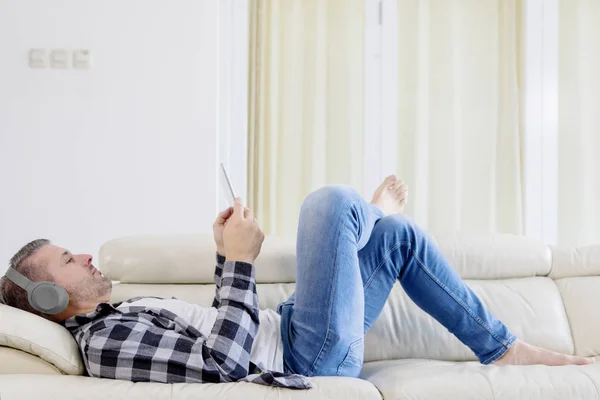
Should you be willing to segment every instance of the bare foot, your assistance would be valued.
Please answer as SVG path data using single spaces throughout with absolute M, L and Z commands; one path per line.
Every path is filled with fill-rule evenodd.
M 398 180 L 394 174 L 386 178 L 383 183 L 379 186 L 375 192 L 371 203 L 378 207 L 387 215 L 402 213 L 408 199 L 408 187 L 402 180 Z
M 595 363 L 594 358 L 572 356 L 551 351 L 530 345 L 518 339 L 509 350 L 499 359 L 492 364 L 497 365 L 530 365 L 539 364 L 552 366 L 571 365 L 586 365 Z

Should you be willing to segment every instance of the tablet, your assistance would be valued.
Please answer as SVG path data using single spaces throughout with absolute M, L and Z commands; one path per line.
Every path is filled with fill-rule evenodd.
M 225 167 L 222 162 L 220 165 L 220 182 L 222 190 L 223 190 L 229 206 L 233 206 L 236 196 L 235 192 L 233 188 L 232 184 Z

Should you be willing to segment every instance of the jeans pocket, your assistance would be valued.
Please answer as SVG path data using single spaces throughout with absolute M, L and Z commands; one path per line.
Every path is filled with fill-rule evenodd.
M 290 306 L 292 306 L 296 303 L 295 302 L 294 300 L 288 300 L 278 304 L 276 308 L 276 311 L 280 316 L 282 313 L 283 308 Z
M 362 368 L 363 364 L 364 354 L 364 338 L 361 338 L 350 344 L 348 351 L 342 363 L 338 366 L 337 375 L 340 376 L 354 377 L 358 377 Z

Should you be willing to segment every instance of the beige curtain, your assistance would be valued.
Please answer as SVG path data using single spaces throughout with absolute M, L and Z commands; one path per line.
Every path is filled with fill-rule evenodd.
M 266 234 L 295 235 L 300 204 L 308 193 L 326 184 L 335 183 L 351 184 L 361 190 L 363 179 L 363 23 L 364 16 L 363 0 L 253 0 L 251 6 L 249 147 L 248 204 L 254 210 Z
M 519 123 L 519 101 L 517 79 L 517 47 L 518 5 L 516 0 L 399 0 L 399 173 L 411 187 L 411 199 L 406 211 L 432 232 L 459 231 L 522 233 L 521 149 Z
M 411 186 L 411 198 L 406 212 L 431 231 L 522 232 L 521 172 L 517 74 L 517 0 L 398 0 L 399 16 L 399 106 L 398 175 Z M 328 183 L 348 183 L 363 191 L 363 40 L 364 0 L 253 0 L 252 5 L 251 35 L 250 104 L 249 204 L 256 212 L 264 230 L 271 234 L 294 235 L 301 201 L 311 191 Z
M 600 242 L 600 2 L 596 0 L 560 0 L 559 13 L 559 165 L 558 230 L 559 244 L 588 244 Z

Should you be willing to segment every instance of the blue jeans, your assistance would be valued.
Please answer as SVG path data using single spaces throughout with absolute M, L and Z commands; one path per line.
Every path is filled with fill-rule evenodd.
M 451 267 L 430 238 L 408 218 L 401 214 L 384 216 L 380 209 L 368 203 L 352 187 L 337 185 L 324 187 L 310 194 L 303 203 L 300 214 L 297 241 L 297 273 L 296 290 L 289 300 L 279 305 L 284 356 L 284 369 L 289 372 L 310 376 L 345 376 L 358 377 L 362 367 L 364 351 L 364 336 L 378 317 L 397 279 L 407 294 L 419 307 L 432 316 L 472 350 L 482 363 L 489 364 L 500 358 L 517 339 L 504 324 L 494 317 Z

